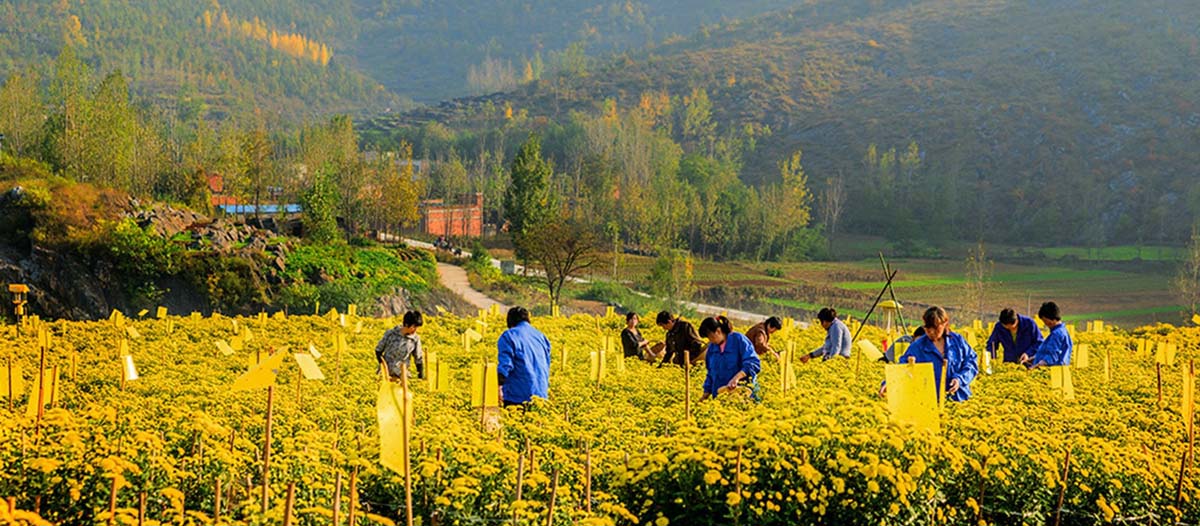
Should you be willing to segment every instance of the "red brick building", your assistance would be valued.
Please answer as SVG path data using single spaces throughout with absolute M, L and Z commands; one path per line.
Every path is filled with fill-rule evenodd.
M 473 203 L 459 204 L 448 204 L 441 200 L 429 200 L 421 202 L 421 231 L 431 236 L 464 237 L 481 237 L 483 229 L 483 197 L 481 193 L 475 193 Z

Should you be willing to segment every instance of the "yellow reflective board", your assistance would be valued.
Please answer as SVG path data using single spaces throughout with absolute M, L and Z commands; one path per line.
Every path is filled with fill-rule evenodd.
M 925 429 L 936 433 L 940 431 L 940 419 L 933 363 L 916 363 L 914 364 L 890 364 L 885 366 L 885 374 L 887 385 L 887 404 L 892 422 L 910 424 L 919 429 Z

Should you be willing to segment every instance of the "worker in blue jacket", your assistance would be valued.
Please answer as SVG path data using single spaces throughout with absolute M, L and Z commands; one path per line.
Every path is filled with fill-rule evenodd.
M 820 357 L 825 361 L 837 357 L 849 358 L 851 356 L 852 342 L 853 338 L 847 326 L 839 319 L 836 309 L 829 307 L 820 309 L 817 317 L 820 324 L 827 332 L 823 345 L 810 353 L 800 357 L 803 363 L 807 363 L 810 359 Z
M 551 345 L 545 335 L 531 325 L 529 312 L 524 307 L 514 307 L 507 312 L 507 329 L 498 340 L 498 362 L 497 367 L 498 379 L 501 389 L 501 396 L 505 406 L 525 404 L 531 401 L 534 396 L 544 399 L 548 398 Z
M 1003 362 L 1010 363 L 1020 363 L 1022 355 L 1034 355 L 1044 339 L 1034 320 L 1026 316 L 1018 315 L 1013 308 L 1006 308 L 1000 311 L 998 322 L 994 324 L 991 334 L 986 343 L 986 349 L 995 359 L 998 348 L 1003 347 Z
M 1041 343 L 1032 356 L 1024 355 L 1020 361 L 1031 370 L 1044 366 L 1061 366 L 1070 364 L 1073 347 L 1073 342 L 1066 325 L 1062 323 L 1060 310 L 1055 302 L 1045 302 L 1039 309 L 1038 316 L 1050 330 L 1049 335 Z
M 949 317 L 945 310 L 940 307 L 930 307 L 923 315 L 925 335 L 916 339 L 897 362 L 906 364 L 911 356 L 917 363 L 932 363 L 935 377 L 941 379 L 944 364 L 947 369 L 944 387 L 939 380 L 935 380 L 939 399 L 944 389 L 948 399 L 952 401 L 966 401 L 971 397 L 970 384 L 978 373 L 978 356 L 962 335 L 949 331 Z M 886 395 L 886 381 L 879 391 L 881 397 Z
M 736 388 L 741 380 L 748 380 L 754 392 L 754 379 L 761 370 L 761 362 L 751 341 L 742 334 L 734 332 L 728 319 L 723 316 L 702 320 L 698 333 L 709 341 L 705 356 L 707 373 L 703 386 L 702 400 L 712 397 L 716 397 L 723 388 Z

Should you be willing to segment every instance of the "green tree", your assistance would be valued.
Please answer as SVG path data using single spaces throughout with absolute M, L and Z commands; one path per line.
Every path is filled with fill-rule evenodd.
M 265 128 L 261 126 L 245 134 L 242 139 L 242 151 L 240 171 L 241 179 L 241 186 L 245 195 L 249 196 L 254 207 L 255 220 L 261 225 L 261 208 L 269 200 L 271 189 L 277 186 L 276 173 L 272 153 L 272 145 L 271 140 Z
M 466 168 L 458 154 L 455 150 L 451 150 L 449 158 L 435 164 L 429 176 L 430 198 L 443 199 L 449 202 L 454 201 L 469 192 L 470 186 Z
M 523 237 L 530 232 L 548 223 L 557 209 L 556 199 L 550 186 L 553 169 L 542 156 L 540 138 L 536 135 L 531 135 L 521 147 L 511 164 L 511 182 L 505 194 L 504 201 L 505 212 L 519 257 L 527 260 L 528 254 L 522 246 Z
M 1193 227 L 1185 256 L 1172 282 L 1173 287 L 1179 300 L 1188 310 L 1189 319 L 1197 314 L 1200 307 L 1200 229 Z
M 33 70 L 25 73 L 15 73 L 8 77 L 0 91 L 0 132 L 4 137 L 0 145 L 3 149 L 17 156 L 31 155 L 42 140 L 45 111 L 41 101 L 38 87 L 39 79 Z
M 329 167 L 325 167 L 314 174 L 311 185 L 302 193 L 300 203 L 303 209 L 303 224 L 305 231 L 305 237 L 316 243 L 329 243 L 340 238 L 337 222 L 337 209 L 340 198 Z

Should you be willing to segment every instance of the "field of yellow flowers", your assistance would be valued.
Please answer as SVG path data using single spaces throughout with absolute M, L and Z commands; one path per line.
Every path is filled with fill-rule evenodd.
M 1074 400 L 1049 389 L 1049 374 L 1004 364 L 975 379 L 970 402 L 946 405 L 938 435 L 889 422 L 886 404 L 876 396 L 884 365 L 865 361 L 795 362 L 796 388 L 783 393 L 778 363 L 765 363 L 761 404 L 734 395 L 698 403 L 703 369 L 692 370 L 690 403 L 684 396 L 685 372 L 608 355 L 604 382 L 593 381 L 589 357 L 624 325 L 619 316 L 534 319 L 554 344 L 550 400 L 525 411 L 490 415 L 471 405 L 471 367 L 494 355 L 503 316 L 428 316 L 421 332 L 427 353 L 433 352 L 450 380 L 443 390 L 413 381 L 414 423 L 411 442 L 413 516 L 418 524 L 653 524 L 1198 524 L 1200 499 L 1181 403 L 1184 372 L 1200 343 L 1200 329 L 1162 326 L 1075 336 L 1090 347 L 1090 366 L 1074 369 Z M 324 316 L 198 317 L 49 323 L 44 415 L 37 416 L 39 344 L 36 328 L 1 330 L 0 360 L 24 379 L 9 408 L 8 393 L 0 394 L 0 519 L 23 524 L 404 524 L 404 477 L 380 465 L 374 344 L 395 321 L 334 314 Z M 316 355 L 325 380 L 302 380 L 296 360 L 286 359 L 274 383 L 269 448 L 265 448 L 268 389 L 231 392 L 233 381 L 271 350 Z M 774 336 L 776 347 L 815 348 L 825 331 L 793 327 Z M 1146 338 L 1178 345 L 1177 357 L 1159 372 L 1154 354 L 1137 350 Z M 470 328 L 484 337 L 465 349 L 462 334 Z M 126 377 L 124 353 L 131 355 L 138 378 Z M 883 334 L 869 327 L 865 336 L 877 342 Z M 661 331 L 647 326 L 647 338 L 661 337 Z

